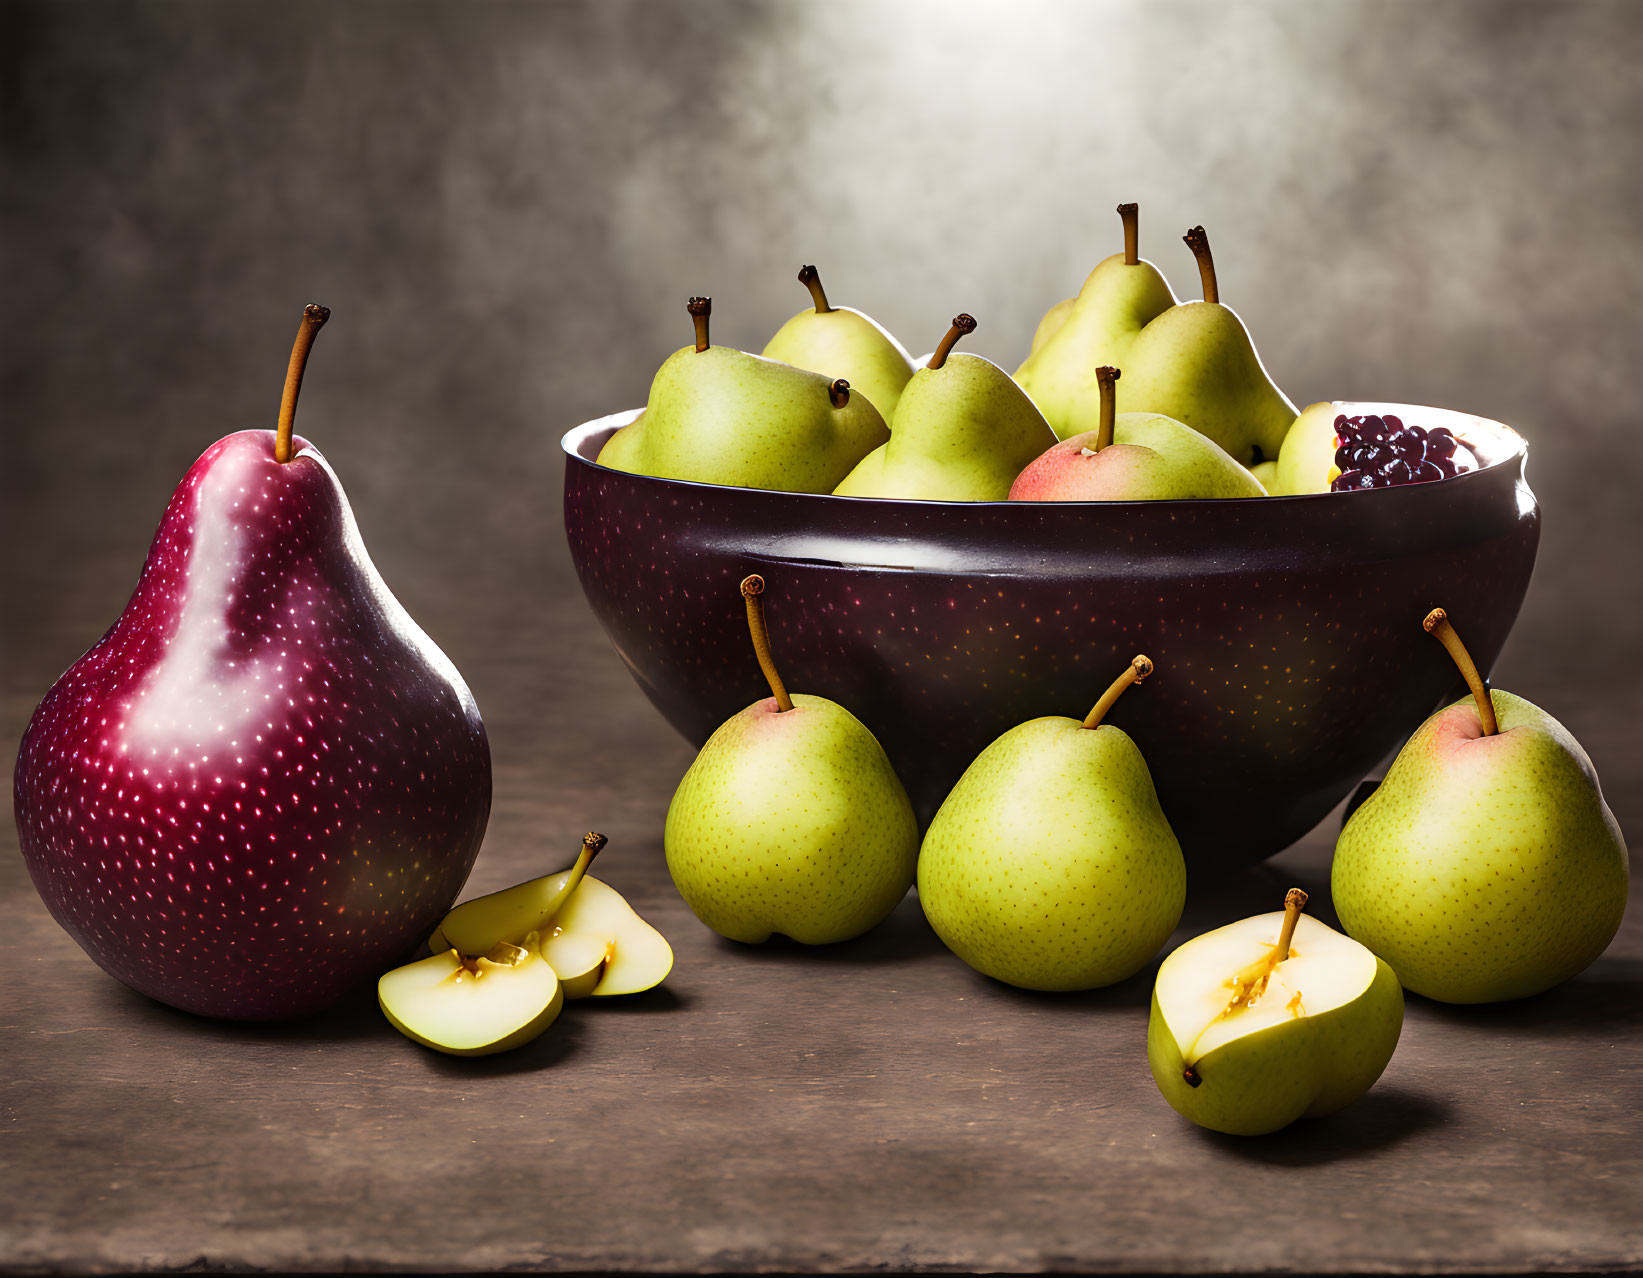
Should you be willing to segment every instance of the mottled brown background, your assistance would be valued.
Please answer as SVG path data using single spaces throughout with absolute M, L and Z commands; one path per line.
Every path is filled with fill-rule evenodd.
M 1224 297 L 1246 317 L 1270 370 L 1296 401 L 1364 397 L 1441 404 L 1507 420 L 1527 435 L 1546 527 L 1539 570 L 1496 682 L 1548 706 L 1586 743 L 1634 843 L 1643 827 L 1642 719 L 1643 255 L 1643 5 L 1627 3 L 926 3 L 153 3 L 4 4 L 0 536 L 0 764 L 6 768 L 33 703 L 120 610 L 171 488 L 202 449 L 228 429 L 272 424 L 289 342 L 304 301 L 334 308 L 310 368 L 300 424 L 336 464 L 385 579 L 465 673 L 486 715 L 497 763 L 497 812 L 472 886 L 493 889 L 586 825 L 653 850 L 669 792 L 690 757 L 629 680 L 581 603 L 558 527 L 559 434 L 581 420 L 642 401 L 653 367 L 688 337 L 684 297 L 714 294 L 716 338 L 756 348 L 804 300 L 793 270 L 817 261 L 836 301 L 869 310 L 920 351 L 964 308 L 982 321 L 973 348 L 1014 366 L 1040 313 L 1115 245 L 1114 203 L 1141 202 L 1144 247 L 1184 294 L 1197 289 L 1180 230 L 1202 221 L 1216 246 Z M 53 986 L 26 985 L 10 1028 L 97 1015 L 167 1058 L 186 1040 L 202 1055 L 193 1121 L 237 1141 L 246 1131 L 213 1088 L 289 1077 L 279 1041 L 198 1028 L 119 995 L 45 919 L 13 859 L 0 885 L 25 906 L 29 944 L 51 948 Z M 1462 1186 L 1473 1152 L 1502 1160 L 1499 1114 L 1462 1095 L 1446 1110 L 1443 1020 L 1427 1012 L 1386 1108 L 1315 1137 L 1301 1163 L 1339 1158 L 1343 1138 L 1366 1160 L 1317 1186 L 1327 1196 L 1390 1180 L 1368 1151 L 1445 1113 L 1479 1143 L 1436 1130 L 1414 1144 L 1450 1169 L 1408 1201 Z M 1366 1223 L 1358 1252 L 1329 1245 L 1300 1268 L 1379 1263 L 1378 1245 L 1411 1240 L 1421 1264 L 1510 1263 L 1538 1254 L 1480 1183 L 1478 1215 L 1398 1236 Z M 155 1105 L 107 1037 L 80 1037 L 81 1075 L 58 1073 L 42 1037 L 30 1103 L 63 1107 L 35 1136 L 57 1148 L 85 1109 Z M 1157 1159 L 1137 1163 L 1138 1195 L 1200 1161 L 1286 1194 L 1296 1186 L 1171 1127 Z M 413 1106 L 433 1123 L 454 1101 L 421 1088 L 423 1061 L 373 1037 L 370 1106 Z M 1621 959 L 1568 1004 L 1597 1035 L 1636 1029 L 1637 959 Z M 639 893 L 684 945 L 677 999 L 713 1009 L 702 965 L 719 961 L 659 878 Z M 338 1134 L 268 1100 L 265 1157 L 310 1168 Z M 116 1261 L 159 1255 L 113 1185 L 88 1218 Z M 68 1254 L 49 1177 L 15 1204 L 41 1254 Z M 689 1244 L 720 1263 L 798 1263 L 732 1233 Z M 1634 1250 L 1577 1251 L 1592 1224 L 1567 1211 L 1542 1263 Z M 1587 1113 L 1635 1166 L 1635 1129 L 1587 1098 L 1565 1117 Z M 317 1232 L 255 1254 L 319 1264 L 342 1256 Z M 1144 1074 L 1112 1120 L 1164 1132 Z M 396 1216 L 333 1222 L 337 1229 L 432 1229 L 411 1196 Z M 1579 1137 L 1544 1180 L 1586 1203 Z M 340 1203 L 348 1161 L 281 1191 Z M 1006 1016 L 1013 1005 L 930 954 L 930 968 Z M 1533 1136 L 1519 1149 L 1526 1187 L 1552 1138 Z M 1239 1224 L 1206 1221 L 1200 1265 Z M 912 1164 L 876 1191 L 890 1203 L 921 1175 Z M 1524 1040 L 1517 1070 L 1556 1060 Z M 205 1170 L 201 1196 L 239 1182 Z M 375 1162 L 376 1185 L 414 1183 Z M 795 1082 L 766 1059 L 772 1093 Z M 584 1261 L 602 1256 L 594 1216 Z
M 1448 405 L 1508 420 L 1528 435 L 1546 529 L 1540 569 L 1497 680 L 1561 714 L 1605 771 L 1623 825 L 1643 828 L 1633 727 L 1643 715 L 1643 544 L 1635 516 L 1643 489 L 1643 237 L 1643 9 L 1627 3 L 1111 4 L 735 4 L 7 4 L 5 12 L 4 527 L 13 587 L 5 602 L 8 747 L 31 701 L 120 608 L 168 491 L 205 444 L 228 429 L 271 422 L 297 308 L 314 298 L 334 308 L 304 395 L 302 423 L 338 466 L 384 575 L 468 675 L 482 707 L 525 696 L 541 733 L 568 732 L 552 667 L 574 646 L 621 716 L 649 715 L 582 612 L 558 528 L 559 433 L 584 418 L 642 401 L 651 371 L 688 333 L 680 301 L 695 290 L 716 295 L 716 335 L 754 348 L 804 300 L 791 272 L 818 261 L 837 299 L 872 311 L 916 349 L 927 349 L 960 307 L 982 320 L 974 347 L 1014 366 L 1040 313 L 1113 246 L 1118 199 L 1142 203 L 1144 246 L 1185 294 L 1197 287 L 1179 229 L 1201 220 L 1217 245 L 1224 296 L 1245 315 L 1271 371 L 1296 401 L 1359 396 Z M 453 616 L 541 651 L 542 678 L 527 689 L 492 681 L 492 653 L 454 641 Z M 628 802 L 656 807 L 595 752 L 561 759 Z M 503 761 L 530 744 L 500 735 Z

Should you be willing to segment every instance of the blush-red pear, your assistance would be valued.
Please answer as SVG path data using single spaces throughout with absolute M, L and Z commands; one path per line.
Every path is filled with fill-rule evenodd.
M 276 460 L 274 431 L 244 431 L 219 440 L 189 469 L 164 513 L 130 602 L 108 632 L 56 682 L 35 712 L 23 739 L 15 772 L 15 812 L 24 859 L 51 913 L 107 972 L 141 992 L 189 1012 L 240 1019 L 284 1018 L 320 1010 L 397 961 L 435 926 L 465 882 L 488 822 L 492 780 L 488 742 L 474 699 L 457 670 L 388 591 L 365 549 L 341 484 L 320 451 L 296 436 L 289 461 Z

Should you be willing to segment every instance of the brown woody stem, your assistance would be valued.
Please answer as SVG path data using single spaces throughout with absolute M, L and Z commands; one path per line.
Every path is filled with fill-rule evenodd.
M 933 370 L 940 369 L 954 346 L 962 337 L 974 331 L 976 327 L 976 320 L 967 313 L 961 313 L 952 319 L 952 326 L 940 343 L 928 361 L 927 368 Z
M 1500 729 L 1489 689 L 1469 653 L 1442 608 L 1435 608 L 1424 618 L 1423 627 L 1442 643 L 1463 676 L 1475 700 L 1484 735 L 1496 735 Z
M 778 705 L 778 713 L 793 710 L 793 703 L 774 664 L 762 602 L 762 595 L 765 585 L 763 578 L 757 574 L 752 574 L 741 580 L 740 589 L 746 604 L 747 620 L 757 659 Z
M 1111 366 L 1101 366 L 1095 371 L 1099 392 L 1099 411 L 1097 431 L 1093 451 L 1098 452 L 1113 443 L 1115 434 L 1116 410 L 1116 395 L 1115 382 L 1121 378 L 1120 370 Z
M 1183 238 L 1196 257 L 1200 273 L 1204 302 L 1216 303 L 1219 299 L 1215 268 L 1207 234 L 1202 226 L 1195 226 L 1189 230 Z
M 1154 665 L 1151 659 L 1144 655 L 1137 655 L 1126 669 L 1107 689 L 1086 717 L 1081 726 L 1086 729 L 1093 729 L 1098 727 L 1109 710 L 1127 688 L 1141 682 L 1153 672 Z
M 695 347 L 697 352 L 706 351 L 710 347 L 709 332 L 709 318 L 711 314 L 711 297 L 691 297 L 687 303 L 687 310 L 694 320 L 695 336 Z
M 1294 934 L 1308 897 L 1307 893 L 1299 888 L 1290 888 L 1284 899 L 1284 918 L 1277 944 L 1274 953 L 1273 965 L 1280 963 L 1288 958 Z
M 1127 266 L 1139 265 L 1138 229 L 1138 205 L 1134 203 L 1122 203 L 1117 206 L 1117 211 L 1122 220 L 1124 233 L 1124 261 Z
M 289 462 L 292 454 L 292 438 L 295 414 L 307 360 L 317 333 L 330 317 L 330 309 L 316 304 L 308 304 L 305 308 L 291 353 L 284 385 L 274 448 L 275 459 L 281 463 Z
M 831 383 L 828 389 L 829 399 L 835 409 L 843 409 L 848 405 L 851 389 L 848 380 L 841 378 Z
M 810 292 L 817 313 L 827 313 L 832 310 L 820 279 L 817 267 L 813 265 L 804 265 L 798 275 L 799 281 L 805 285 Z

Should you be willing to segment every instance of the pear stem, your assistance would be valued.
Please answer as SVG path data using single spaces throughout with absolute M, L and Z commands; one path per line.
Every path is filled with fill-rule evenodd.
M 597 832 L 589 832 L 583 836 L 583 846 L 571 871 L 573 877 L 572 884 L 573 889 L 594 859 L 608 842 L 607 837 Z
M 951 328 L 941 341 L 927 363 L 927 368 L 931 370 L 940 369 L 954 346 L 962 337 L 974 331 L 976 327 L 976 320 L 967 313 L 962 313 L 954 317 Z
M 1297 925 L 1309 895 L 1299 887 L 1289 889 L 1284 899 L 1284 918 L 1277 944 L 1274 952 L 1273 967 L 1289 958 L 1290 948 Z
M 807 287 L 814 302 L 816 314 L 827 313 L 832 310 L 815 265 L 806 265 L 801 268 L 797 279 Z
M 1124 264 L 1130 266 L 1139 265 L 1138 228 L 1138 205 L 1134 203 L 1122 203 L 1117 206 L 1117 211 L 1122 220 L 1124 235 Z
M 740 589 L 745 601 L 748 624 L 758 662 L 769 684 L 778 706 L 778 713 L 793 710 L 794 705 L 775 666 L 770 647 L 768 630 L 763 611 L 762 596 L 765 586 L 763 578 L 757 574 L 752 574 L 741 580 Z
M 1214 262 L 1206 232 L 1202 226 L 1195 226 L 1189 230 L 1183 238 L 1196 257 L 1200 273 L 1204 301 L 1210 303 L 1219 302 L 1218 288 Z
M 291 461 L 294 418 L 307 360 L 317 333 L 330 317 L 330 308 L 310 303 L 305 307 L 289 360 L 279 414 L 274 451 L 276 462 L 285 463 Z
M 691 297 L 687 302 L 687 309 L 694 320 L 695 334 L 695 348 L 698 353 L 706 351 L 710 347 L 709 332 L 709 318 L 711 314 L 711 297 Z
M 843 409 L 848 405 L 850 397 L 850 384 L 847 379 L 839 378 L 829 385 L 828 392 L 830 401 L 835 409 Z
M 1111 366 L 1102 366 L 1095 370 L 1099 393 L 1099 413 L 1096 437 L 1093 451 L 1098 452 L 1114 443 L 1116 415 L 1116 399 L 1115 382 L 1121 378 L 1120 370 Z
M 1133 684 L 1138 684 L 1153 673 L 1154 665 L 1151 659 L 1145 655 L 1137 655 L 1126 669 L 1107 689 L 1086 717 L 1081 726 L 1085 730 L 1099 727 L 1104 717 L 1126 689 Z
M 1440 641 L 1460 671 L 1474 697 L 1484 735 L 1496 735 L 1500 729 L 1488 686 L 1482 677 L 1469 653 L 1442 608 L 1435 608 L 1423 620 L 1423 628 Z

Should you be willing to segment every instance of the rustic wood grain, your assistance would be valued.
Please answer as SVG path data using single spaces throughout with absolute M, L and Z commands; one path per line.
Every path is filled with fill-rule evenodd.
M 469 891 L 488 890 L 567 861 L 587 826 L 612 835 L 600 870 L 673 940 L 678 966 L 661 991 L 604 1006 L 575 1005 L 531 1048 L 496 1058 L 457 1061 L 423 1050 L 392 1032 L 367 995 L 309 1024 L 251 1027 L 202 1021 L 148 1002 L 105 977 L 49 919 L 27 881 L 8 821 L 0 861 L 4 961 L 0 1149 L 8 1192 L 0 1226 L 0 1267 L 19 1272 L 187 1267 L 698 1270 L 941 1269 L 1284 1272 L 1617 1270 L 1642 1267 L 1643 918 L 1635 905 L 1609 955 L 1567 987 L 1515 1006 L 1455 1010 L 1412 997 L 1399 1053 L 1372 1094 L 1342 1114 L 1253 1141 L 1218 1137 L 1187 1126 L 1156 1095 L 1143 1055 L 1151 970 L 1111 990 L 1070 997 L 1030 995 L 981 979 L 941 949 L 911 897 L 869 937 L 827 950 L 734 946 L 703 930 L 673 892 L 660 855 L 661 814 L 689 753 L 644 703 L 591 623 L 562 565 L 463 557 L 425 562 L 414 609 L 469 675 L 487 718 L 498 760 L 496 817 Z M 5 654 L 4 739 L 14 743 L 37 696 L 117 610 L 138 552 L 127 546 L 80 558 L 79 585 L 38 625 L 12 624 Z M 1326 914 L 1330 823 L 1269 865 L 1219 884 L 1199 883 L 1177 938 L 1275 904 L 1290 882 L 1307 887 Z M 463 597 L 512 589 L 520 602 L 508 625 L 478 624 Z

